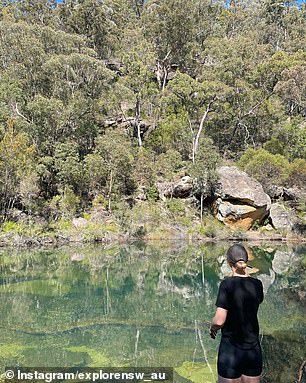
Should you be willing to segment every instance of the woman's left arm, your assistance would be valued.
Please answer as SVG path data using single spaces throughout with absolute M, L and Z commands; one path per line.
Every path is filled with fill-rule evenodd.
M 212 321 L 212 323 L 210 329 L 210 335 L 212 339 L 215 339 L 217 332 L 217 331 L 223 327 L 227 317 L 227 311 L 229 311 L 225 309 L 220 307 L 217 307 L 215 315 Z

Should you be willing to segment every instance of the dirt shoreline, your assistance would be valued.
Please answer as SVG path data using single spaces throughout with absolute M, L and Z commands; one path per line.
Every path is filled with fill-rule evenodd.
M 52 236 L 33 236 L 11 233 L 7 233 L 1 236 L 0 241 L 0 248 L 28 248 L 51 247 L 57 247 L 66 245 L 87 244 L 103 244 L 107 245 L 125 243 L 131 243 L 136 241 L 151 242 L 161 241 L 168 242 L 190 242 L 194 243 L 209 242 L 213 243 L 222 242 L 237 242 L 260 243 L 291 244 L 302 244 L 306 243 L 306 238 L 290 233 L 286 235 L 276 234 L 269 235 L 251 231 L 248 232 L 245 232 L 240 235 L 234 234 L 226 236 L 217 234 L 214 238 L 210 237 L 196 235 L 166 236 L 156 236 L 148 234 L 140 238 L 121 233 L 117 235 L 113 233 L 106 233 L 103 237 L 90 239 L 82 237 L 82 232 L 80 232 L 78 236 L 59 234 Z

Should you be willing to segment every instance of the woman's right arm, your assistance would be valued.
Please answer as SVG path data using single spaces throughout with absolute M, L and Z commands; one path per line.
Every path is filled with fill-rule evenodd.
M 223 327 L 227 317 L 227 310 L 223 308 L 219 307 L 217 307 L 215 315 L 212 321 L 212 323 L 210 329 L 210 335 L 212 339 L 215 339 L 217 332 L 217 331 Z
M 210 335 L 214 340 L 218 330 L 223 327 L 226 320 L 228 309 L 229 304 L 228 303 L 228 294 L 225 281 L 222 281 L 219 287 L 218 294 L 216 302 L 217 309 L 211 325 L 210 331 Z

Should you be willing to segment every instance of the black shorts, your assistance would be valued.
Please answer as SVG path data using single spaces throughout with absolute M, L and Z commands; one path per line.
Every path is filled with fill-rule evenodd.
M 224 338 L 222 337 L 219 349 L 218 356 L 218 364 L 217 364 L 219 376 L 230 379 L 238 378 L 242 375 L 253 376 L 259 376 L 262 371 L 262 354 L 261 347 L 259 343 L 251 349 L 244 350 L 232 344 L 228 338 Z

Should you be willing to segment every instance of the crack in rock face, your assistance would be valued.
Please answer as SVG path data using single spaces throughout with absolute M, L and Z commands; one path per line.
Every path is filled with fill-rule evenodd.
M 217 170 L 219 177 L 219 189 L 215 196 L 219 197 L 215 200 L 214 209 L 216 217 L 226 225 L 237 228 L 250 229 L 256 221 L 261 222 L 266 216 L 271 206 L 271 199 L 264 191 L 261 184 L 244 172 L 233 166 L 222 166 Z

